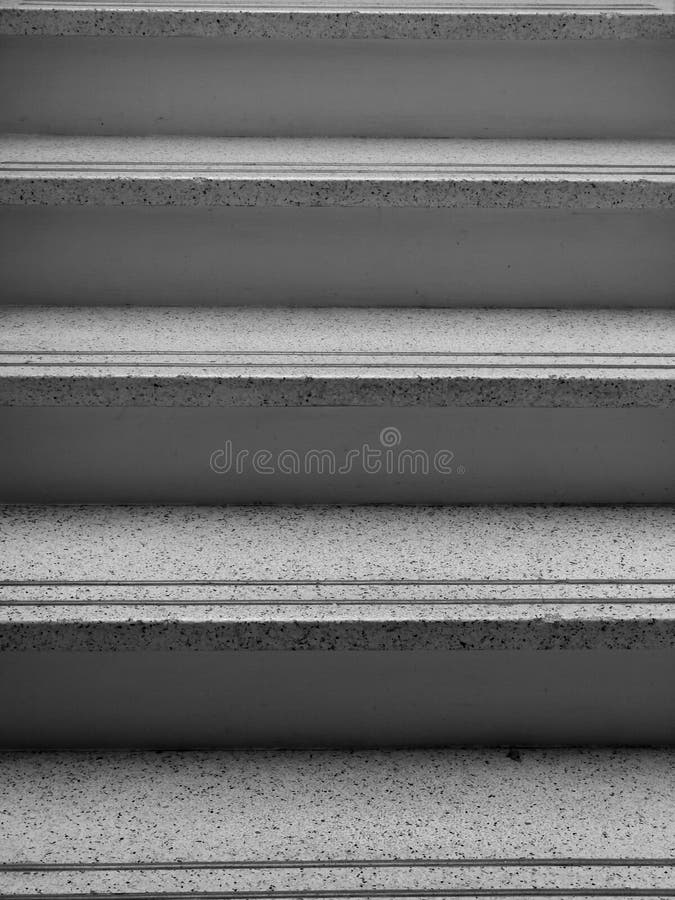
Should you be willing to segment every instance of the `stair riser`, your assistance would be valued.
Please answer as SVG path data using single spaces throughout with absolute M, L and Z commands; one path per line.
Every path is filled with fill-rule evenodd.
M 675 455 L 675 417 L 672 410 L 655 408 L 524 409 L 520 408 L 265 408 L 34 408 L 4 408 L 0 412 L 0 496 L 1 502 L 204 503 L 350 503 L 565 502 L 576 503 L 675 502 L 672 462 Z M 380 434 L 385 428 L 395 442 L 389 450 Z M 379 455 L 365 457 L 364 445 Z M 253 460 L 255 451 L 270 452 Z M 405 457 L 403 450 L 421 451 Z
M 0 100 L 0 130 L 62 134 L 193 134 L 240 136 L 554 137 L 667 137 L 675 135 L 675 99 L 670 88 L 675 78 L 675 58 L 670 40 L 251 40 L 182 37 L 156 38 L 59 36 L 15 36 L 0 38 L 0 81 L 7 87 Z
M 674 741 L 672 714 L 673 651 L 502 651 L 496 652 L 269 651 L 217 653 L 207 652 L 5 653 L 0 662 L 0 708 L 3 747 L 56 747 L 363 746 L 474 744 L 571 745 L 595 744 L 658 745 Z
M 671 210 L 480 209 L 210 207 L 201 209 L 167 208 L 13 206 L 0 208 L 0 268 L 3 272 L 0 302 L 26 304 L 242 305 L 529 306 L 671 307 L 674 295 L 675 273 L 672 238 L 675 216 Z

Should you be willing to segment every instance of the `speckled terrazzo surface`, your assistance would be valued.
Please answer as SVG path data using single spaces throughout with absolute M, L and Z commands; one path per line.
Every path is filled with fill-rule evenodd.
M 439 3 L 434 0 L 397 2 L 341 0 L 324 4 L 311 0 L 257 2 L 248 0 L 239 3 L 222 0 L 194 0 L 190 2 L 111 0 L 92 3 L 85 0 L 0 0 L 0 34 L 33 35 L 91 35 L 156 36 L 187 35 L 201 37 L 354 39 L 377 38 L 528 40 L 595 39 L 654 39 L 675 37 L 675 17 L 669 0 L 646 2 L 602 2 L 598 0 L 576 0 L 566 4 L 524 0 L 520 3 L 486 2 Z
M 585 889 L 611 896 L 642 890 L 671 897 L 675 886 L 675 758 L 670 750 L 464 750 L 360 752 L 8 753 L 0 755 L 0 829 L 4 836 L 0 872 L 1 894 L 38 892 L 137 891 L 152 896 L 165 892 L 219 891 L 218 897 L 249 889 L 265 897 L 286 889 L 292 897 L 314 890 L 374 891 L 373 896 L 390 896 L 387 890 L 460 891 L 467 896 L 480 889 L 569 890 L 583 898 Z
M 0 507 L 0 648 L 5 649 L 504 649 L 659 648 L 675 644 L 675 517 L 671 507 L 8 507 Z
M 8 307 L 0 310 L 0 405 L 318 406 L 341 405 L 432 405 L 671 406 L 675 400 L 675 313 L 667 310 L 584 311 L 550 310 L 163 308 L 108 308 Z
M 460 140 L 448 139 L 320 139 L 162 137 L 140 138 L 7 135 L 0 137 L 0 204 L 49 205 L 264 206 L 456 207 L 601 209 L 672 208 L 675 195 L 675 141 Z

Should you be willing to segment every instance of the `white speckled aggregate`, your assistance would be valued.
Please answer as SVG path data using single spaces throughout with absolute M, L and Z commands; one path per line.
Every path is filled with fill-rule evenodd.
M 0 136 L 0 203 L 24 205 L 135 205 L 206 207 L 214 206 L 407 207 L 613 209 L 672 209 L 675 192 L 674 141 L 384 139 L 145 137 L 60 137 L 45 135 Z
M 498 40 L 643 39 L 671 38 L 675 33 L 674 17 L 667 1 L 605 2 L 601 0 L 575 0 L 569 3 L 538 3 L 528 0 L 516 4 L 497 0 L 445 3 L 410 0 L 389 2 L 342 0 L 323 5 L 311 0 L 277 0 L 233 2 L 226 0 L 195 0 L 189 1 L 151 0 L 142 4 L 105 0 L 95 3 L 78 0 L 44 0 L 28 3 L 23 0 L 1 0 L 0 5 L 0 34 L 25 35 L 62 35 L 177 36 L 282 39 L 494 39 Z
M 644 889 L 673 891 L 675 765 L 672 753 L 666 750 L 442 750 L 353 753 L 322 752 L 108 753 L 7 753 L 0 756 L 0 829 L 5 836 L 2 863 L 43 863 L 47 871 L 0 871 L 0 891 L 141 890 L 252 890 L 346 889 L 533 888 Z M 64 872 L 48 871 L 51 862 L 65 866 Z M 156 864 L 145 871 L 133 868 L 138 863 Z M 93 862 L 101 868 L 85 870 Z
M 342 405 L 447 406 L 671 406 L 675 400 L 675 315 L 668 310 L 590 311 L 550 310 L 155 308 L 8 308 L 0 310 L 0 406 L 338 406 Z
M 114 507 L 4 507 L 1 516 L 0 642 L 5 649 L 469 649 L 660 648 L 675 643 L 674 547 L 673 510 L 666 507 L 381 507 Z

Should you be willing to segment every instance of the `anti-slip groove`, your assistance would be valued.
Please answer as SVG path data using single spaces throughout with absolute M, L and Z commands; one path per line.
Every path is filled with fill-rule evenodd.
M 530 858 L 526 857 L 506 858 L 461 859 L 445 858 L 364 859 L 250 860 L 196 860 L 141 862 L 75 862 L 63 863 L 41 862 L 0 862 L 0 872 L 101 871 L 148 871 L 200 869 L 253 869 L 360 868 L 417 868 L 547 867 L 675 867 L 675 859 L 669 857 L 659 858 L 586 858 L 582 857 L 566 858 Z
M 461 369 L 492 368 L 505 369 L 546 369 L 550 368 L 570 370 L 624 370 L 628 368 L 642 370 L 668 370 L 675 369 L 675 364 L 635 364 L 629 367 L 622 365 L 571 363 L 552 366 L 545 364 L 525 364 L 520 363 L 504 364 L 447 363 L 441 364 L 408 364 L 404 366 L 398 363 L 365 364 L 361 362 L 335 364 L 331 363 L 315 364 L 311 368 L 331 369 L 336 368 L 379 369 L 444 369 Z M 135 363 L 65 362 L 23 362 L 17 363 L 0 362 L 0 366 L 10 366 L 84 368 L 103 366 L 107 368 L 175 368 L 184 369 L 186 363 L 172 362 Z M 199 367 L 230 368 L 248 369 L 248 364 L 236 363 L 223 363 L 219 361 L 210 363 L 201 362 Z M 267 362 L 261 367 L 297 369 L 302 367 L 295 363 L 277 363 Z
M 504 600 L 472 598 L 454 599 L 416 598 L 412 600 L 385 600 L 371 599 L 365 600 L 356 598 L 333 600 L 295 600 L 283 599 L 246 600 L 170 599 L 155 600 L 144 598 L 111 599 L 107 597 L 98 600 L 54 599 L 32 600 L 10 600 L 0 599 L 0 607 L 35 607 L 39 608 L 60 607 L 94 607 L 102 603 L 109 607 L 158 607 L 185 606 L 226 608 L 231 607 L 338 607 L 343 606 L 366 607 L 454 606 L 466 607 L 501 606 L 507 607 L 524 606 L 538 607 L 542 605 L 557 606 L 579 606 L 584 607 L 588 605 L 646 607 L 654 605 L 675 606 L 675 597 L 641 598 L 598 598 L 516 599 Z
M 64 355 L 109 356 L 132 355 L 154 356 L 175 355 L 200 357 L 205 355 L 242 356 L 281 356 L 290 355 L 304 357 L 334 355 L 338 357 L 342 355 L 370 357 L 387 356 L 405 356 L 492 357 L 576 357 L 584 358 L 589 357 L 620 358 L 666 357 L 670 354 L 643 352 L 633 353 L 628 351 L 611 353 L 592 352 L 575 354 L 553 351 L 531 352 L 445 351 L 410 351 L 402 350 L 393 352 L 383 351 L 294 350 L 285 351 L 274 350 L 228 351 L 218 351 L 196 350 L 186 353 L 182 351 L 160 350 L 106 350 L 102 351 L 74 350 L 63 351 L 53 350 L 35 350 L 34 355 L 50 357 Z M 1 356 L 24 356 L 26 352 L 19 350 L 0 350 Z
M 375 585 L 380 586 L 479 585 L 490 586 L 513 585 L 652 585 L 675 584 L 675 579 L 628 579 L 430 579 L 369 579 L 365 580 L 337 579 L 318 579 L 236 580 L 202 579 L 194 580 L 175 579 L 167 580 L 140 579 L 105 580 L 87 579 L 44 579 L 0 580 L 0 587 L 15 586 L 108 586 L 124 585 L 145 586 L 202 586 L 314 586 L 321 585 L 336 586 Z
M 339 600 L 230 600 L 172 599 L 158 600 L 140 599 L 112 600 L 106 597 L 99 600 L 54 600 L 28 601 L 0 600 L 0 608 L 31 607 L 44 609 L 62 607 L 96 607 L 103 603 L 107 607 L 193 607 L 238 608 L 259 607 L 263 608 L 290 607 L 308 608 L 317 607 L 363 607 L 364 601 L 356 598 Z M 675 597 L 646 599 L 614 598 L 550 599 L 534 600 L 530 599 L 502 600 L 469 598 L 460 600 L 441 600 L 430 598 L 416 598 L 412 600 L 367 600 L 366 607 L 409 607 L 413 606 L 436 607 L 458 606 L 467 608 L 488 606 L 499 607 L 521 607 L 559 606 L 582 607 L 600 605 L 604 607 L 619 606 L 646 608 L 653 606 L 675 606 Z
M 312 181 L 327 177 L 369 178 L 373 175 L 395 178 L 401 176 L 440 179 L 465 176 L 484 175 L 494 178 L 513 176 L 520 178 L 548 176 L 564 179 L 569 175 L 590 177 L 599 176 L 625 177 L 632 179 L 651 176 L 675 176 L 675 166 L 636 164 L 600 164 L 590 165 L 565 163 L 555 164 L 536 163 L 501 165 L 485 163 L 426 163 L 422 161 L 406 164 L 389 162 L 375 163 L 356 163 L 342 162 L 330 165 L 322 162 L 286 163 L 261 160 L 249 163 L 194 163 L 151 161 L 135 161 L 121 162 L 113 159 L 94 162 L 56 162 L 0 160 L 0 173 L 36 174 L 42 177 L 66 175 L 98 175 L 118 177 L 128 174 L 143 177 L 154 178 L 159 174 L 178 177 L 218 177 L 238 179 L 292 177 L 296 175 L 312 176 Z
M 599 370 L 614 369 L 624 370 L 626 366 L 597 364 L 593 365 L 577 364 L 561 364 L 554 367 L 558 369 L 595 369 Z M 49 363 L 49 367 L 56 366 L 80 368 L 101 365 L 118 368 L 130 368 L 129 364 L 123 363 L 104 364 L 90 363 Z M 361 363 L 342 363 L 339 368 L 396 369 L 403 368 L 397 364 L 365 365 Z M 532 364 L 525 366 L 516 363 L 497 365 L 486 364 L 486 367 L 504 369 L 541 369 L 550 367 L 542 364 L 538 365 Z M 483 368 L 474 364 L 439 364 L 431 366 L 425 364 L 423 368 L 444 369 L 448 368 L 453 369 L 457 368 L 468 369 Z M 649 365 L 635 365 L 630 367 L 635 369 L 668 370 L 675 368 L 673 364 L 651 364 Z M 184 368 L 182 363 L 160 363 L 152 363 L 152 368 L 156 367 L 167 368 Z M 31 362 L 23 363 L 0 363 L 6 366 L 18 365 L 36 367 L 45 367 L 44 363 Z M 210 364 L 202 363 L 201 366 L 220 368 L 224 365 L 219 362 Z M 229 368 L 247 368 L 246 365 L 231 363 L 225 365 Z M 282 364 L 283 368 L 298 368 L 297 364 Z M 141 362 L 130 367 L 150 367 Z M 323 364 L 320 368 L 336 368 L 331 364 Z M 281 364 L 267 363 L 268 367 L 277 368 Z M 411 363 L 407 368 L 420 368 Z
M 341 368 L 374 369 L 561 369 L 628 370 L 633 369 L 666 370 L 675 368 L 675 354 L 651 353 L 631 353 L 497 352 L 466 351 L 458 352 L 429 351 L 271 350 L 182 351 L 178 350 L 5 350 L 0 347 L 0 367 L 61 368 L 82 368 L 93 367 L 138 369 L 145 368 L 184 368 L 188 366 L 227 368 L 273 368 L 296 369 L 305 366 L 320 370 Z

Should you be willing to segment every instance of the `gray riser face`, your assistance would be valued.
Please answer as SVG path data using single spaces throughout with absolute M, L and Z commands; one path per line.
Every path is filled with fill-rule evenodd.
M 0 209 L 0 268 L 3 272 L 0 302 L 26 304 L 246 305 L 514 306 L 518 307 L 593 306 L 607 307 L 672 306 L 675 274 L 672 240 L 674 217 L 672 210 L 279 208 L 74 207 L 14 206 Z
M 144 503 L 324 503 L 476 503 L 567 502 L 574 503 L 675 502 L 673 471 L 675 417 L 672 410 L 655 408 L 596 409 L 494 408 L 237 408 L 32 408 L 0 409 L 0 501 L 15 503 Z M 399 430 L 400 442 L 388 458 L 379 437 L 383 428 Z M 380 471 L 372 472 L 375 457 L 364 458 L 363 445 L 379 452 Z M 297 464 L 282 452 L 289 450 L 298 454 L 298 473 L 281 471 Z M 320 463 L 306 455 L 310 450 L 327 450 Z M 423 451 L 413 460 L 398 453 L 406 449 Z M 253 464 L 253 452 L 270 450 L 270 455 Z M 229 455 L 250 451 L 228 468 Z M 435 464 L 438 450 L 455 454 L 443 457 Z
M 185 37 L 153 38 L 66 36 L 6 36 L 0 39 L 0 80 L 6 87 L 0 100 L 0 131 L 63 134 L 191 134 L 238 136 L 551 137 L 669 137 L 675 135 L 675 98 L 671 89 L 675 74 L 672 40 L 242 40 Z
M 675 741 L 672 712 L 673 650 L 637 651 L 499 651 L 464 652 L 308 651 L 209 652 L 5 653 L 0 661 L 0 707 L 3 747 L 60 747 L 359 746 L 473 744 L 578 745 L 586 744 L 657 745 Z

